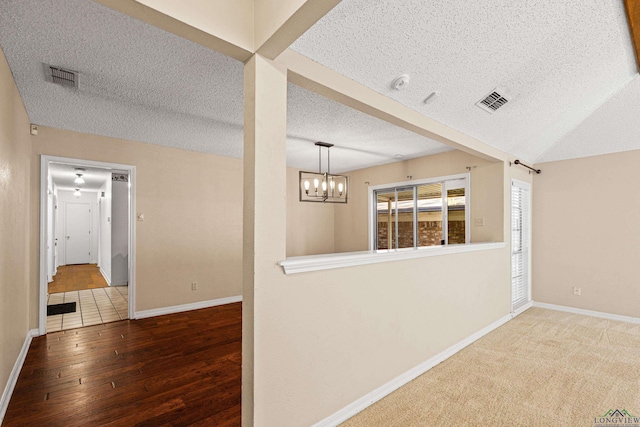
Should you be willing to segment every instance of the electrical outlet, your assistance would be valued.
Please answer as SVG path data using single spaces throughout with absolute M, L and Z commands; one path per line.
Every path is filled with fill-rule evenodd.
M 574 285 L 573 290 L 573 294 L 579 296 L 581 296 L 581 288 L 579 287 L 575 287 Z
M 197 289 L 197 282 L 192 282 L 191 285 L 191 289 L 192 291 L 196 291 Z

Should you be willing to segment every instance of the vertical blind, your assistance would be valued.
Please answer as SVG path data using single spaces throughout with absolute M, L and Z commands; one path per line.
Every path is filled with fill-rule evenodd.
M 529 261 L 530 239 L 530 184 L 512 179 L 511 190 L 511 280 L 512 310 L 513 312 L 529 302 Z

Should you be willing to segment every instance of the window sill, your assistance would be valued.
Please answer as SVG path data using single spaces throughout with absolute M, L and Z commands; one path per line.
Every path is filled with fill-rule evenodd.
M 277 263 L 283 268 L 285 274 L 292 274 L 315 271 L 363 265 L 419 258 L 485 250 L 501 249 L 505 247 L 505 242 L 493 242 L 489 243 L 478 243 L 455 245 L 425 247 L 416 249 L 410 249 L 394 251 L 369 251 L 316 255 L 295 257 L 291 257 Z

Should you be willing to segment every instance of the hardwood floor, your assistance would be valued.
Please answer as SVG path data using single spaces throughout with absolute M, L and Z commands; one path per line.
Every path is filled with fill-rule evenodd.
M 56 274 L 53 278 L 53 282 L 49 283 L 48 288 L 48 293 L 56 293 L 100 288 L 109 286 L 100 271 L 96 264 L 83 264 L 79 265 L 58 266 Z
M 241 410 L 241 302 L 205 309 L 133 321 L 123 321 L 53 333 L 33 339 L 2 426 L 130 426 L 189 425 L 212 426 L 239 426 Z

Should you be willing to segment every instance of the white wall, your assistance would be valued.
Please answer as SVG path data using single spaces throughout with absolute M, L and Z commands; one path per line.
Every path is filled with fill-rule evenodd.
M 128 244 L 129 206 L 128 202 L 129 194 L 129 182 L 112 181 L 111 198 L 111 281 L 110 285 L 115 286 L 124 285 L 128 283 Z
M 105 196 L 98 199 L 99 207 L 98 206 L 99 236 L 100 245 L 98 266 L 100 266 L 100 270 L 108 283 L 111 284 L 111 269 L 112 263 L 111 252 L 111 216 L 112 182 L 109 178 L 100 189 L 98 194 L 104 192 Z

